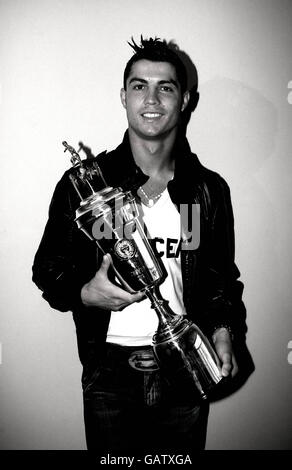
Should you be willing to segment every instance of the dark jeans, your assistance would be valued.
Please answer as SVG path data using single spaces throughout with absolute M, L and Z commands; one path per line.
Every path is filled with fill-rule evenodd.
M 138 348 L 107 344 L 104 353 L 100 359 L 98 367 L 83 383 L 85 429 L 88 450 L 100 453 L 106 452 L 119 454 L 123 452 L 144 454 L 149 452 L 190 453 L 196 450 L 203 450 L 205 446 L 207 423 L 209 408 L 207 403 L 199 404 L 184 397 L 184 393 L 161 378 L 159 372 L 146 372 L 138 371 L 129 366 L 128 360 L 130 353 Z M 156 400 L 149 401 L 145 394 L 155 379 L 155 385 L 154 389 Z

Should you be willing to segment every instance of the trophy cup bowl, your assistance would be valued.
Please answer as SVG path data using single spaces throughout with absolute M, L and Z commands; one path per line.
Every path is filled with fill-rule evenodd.
M 90 239 L 95 241 L 103 254 L 109 253 L 111 256 L 113 269 L 118 279 L 127 291 L 134 293 L 151 288 L 162 281 L 163 272 L 146 236 L 139 218 L 139 211 L 135 198 L 129 191 L 125 192 L 118 188 L 110 188 L 108 187 L 95 195 L 85 202 L 77 209 L 75 220 L 79 229 L 81 229 Z
M 111 255 L 112 265 L 117 278 L 125 289 L 132 293 L 143 291 L 151 302 L 151 307 L 155 310 L 159 321 L 158 328 L 153 337 L 153 350 L 155 358 L 159 367 L 168 381 L 173 382 L 188 393 L 194 393 L 198 398 L 206 399 L 211 391 L 222 379 L 220 368 L 220 362 L 213 348 L 206 337 L 194 323 L 186 319 L 183 315 L 174 313 L 160 293 L 159 286 L 164 280 L 163 271 L 146 235 L 141 214 L 135 196 L 129 191 L 107 186 L 100 169 L 95 161 L 88 167 L 84 166 L 77 152 L 64 141 L 63 145 L 71 152 L 73 168 L 70 178 L 81 199 L 80 205 L 77 209 L 75 221 L 78 227 L 89 238 L 97 244 L 102 253 Z

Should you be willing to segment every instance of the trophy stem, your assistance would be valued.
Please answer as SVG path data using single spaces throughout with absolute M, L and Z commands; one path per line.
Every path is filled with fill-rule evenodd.
M 174 313 L 169 306 L 167 301 L 161 297 L 161 295 L 157 286 L 152 286 L 145 289 L 145 293 L 151 302 L 151 306 L 155 311 L 158 317 L 159 322 L 155 337 L 159 336 L 168 339 L 172 338 L 174 330 L 177 326 L 182 320 L 182 316 Z

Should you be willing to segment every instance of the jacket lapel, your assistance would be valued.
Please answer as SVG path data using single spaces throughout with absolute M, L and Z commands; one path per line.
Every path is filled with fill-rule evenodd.
M 178 137 L 173 150 L 173 157 L 175 160 L 175 170 L 173 180 L 169 182 L 168 187 L 171 198 L 175 205 L 193 202 L 197 191 L 196 189 L 201 179 L 202 166 L 199 161 L 196 155 L 192 154 L 186 137 Z M 117 187 L 121 187 L 125 190 L 131 190 L 134 192 L 142 185 L 146 182 L 148 178 L 135 163 L 129 142 L 128 131 L 126 131 L 122 143 L 114 150 L 108 153 L 101 154 L 97 158 L 107 182 L 110 186 Z

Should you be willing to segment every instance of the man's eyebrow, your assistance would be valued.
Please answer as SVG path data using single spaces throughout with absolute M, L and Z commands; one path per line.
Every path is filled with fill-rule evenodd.
M 168 79 L 170 80 L 163 80 L 159 81 L 159 84 L 169 84 L 169 83 L 174 85 L 177 89 L 178 87 L 178 83 L 177 81 L 173 79 Z
M 177 89 L 178 87 L 178 83 L 177 81 L 173 79 L 168 79 L 170 80 L 162 80 L 158 81 L 159 86 L 160 85 L 167 84 L 173 84 Z M 133 82 L 148 83 L 148 80 L 146 80 L 142 78 L 137 77 L 133 77 L 129 80 L 129 84 L 131 84 Z
M 147 80 L 137 77 L 134 77 L 130 79 L 129 84 L 131 84 L 133 82 L 137 81 L 143 83 L 147 83 Z

